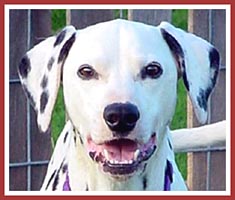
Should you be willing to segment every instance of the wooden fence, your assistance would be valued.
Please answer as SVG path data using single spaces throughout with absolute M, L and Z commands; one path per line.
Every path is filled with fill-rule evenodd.
M 10 145 L 10 170 L 9 179 L 10 185 L 9 187 L 11 191 L 39 190 L 46 172 L 46 167 L 52 151 L 50 134 L 39 134 L 36 123 L 35 114 L 31 108 L 22 91 L 17 72 L 17 67 L 20 59 L 28 49 L 44 38 L 51 34 L 51 10 L 10 10 L 10 83 Z M 225 163 L 225 151 L 205 151 L 207 152 L 188 153 L 188 174 L 187 183 L 190 190 L 225 190 L 226 186 Z M 222 66 L 226 65 L 225 60 L 225 10 L 189 10 L 188 25 L 189 23 L 189 30 L 208 40 L 218 48 L 222 56 Z M 67 23 L 71 24 L 78 28 L 82 28 L 95 23 L 109 20 L 114 18 L 114 14 L 113 10 L 67 10 Z M 225 119 L 225 86 L 225 67 L 222 67 L 218 84 L 214 92 L 210 101 L 210 118 L 209 123 L 216 122 Z M 164 20 L 171 22 L 172 10 L 128 10 L 128 18 L 131 20 L 144 22 L 149 24 L 156 25 Z M 188 110 L 188 127 L 193 127 L 199 125 L 193 113 L 189 101 Z

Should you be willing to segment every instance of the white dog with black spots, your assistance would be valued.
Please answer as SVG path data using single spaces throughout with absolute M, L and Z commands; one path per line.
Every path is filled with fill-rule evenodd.
M 64 128 L 58 140 L 48 167 L 42 190 L 78 191 L 85 190 L 152 190 L 158 191 L 181 190 L 188 190 L 175 162 L 173 146 L 171 132 L 169 128 L 175 109 L 177 97 L 177 80 L 182 77 L 191 100 L 198 120 L 202 123 L 206 123 L 208 112 L 207 101 L 215 85 L 218 74 L 220 61 L 218 51 L 206 41 L 192 34 L 183 31 L 164 21 L 157 27 L 135 22 L 118 19 L 112 21 L 100 23 L 81 30 L 76 30 L 71 26 L 65 27 L 59 34 L 46 39 L 26 53 L 21 62 L 18 70 L 23 87 L 37 113 L 37 121 L 41 132 L 47 132 L 59 88 L 62 79 L 65 106 L 68 119 Z M 177 141 L 193 146 L 198 140 L 187 138 L 184 133 L 184 141 Z M 205 142 L 200 134 L 195 138 L 199 140 L 199 145 Z M 216 137 L 211 134 L 208 141 L 217 140 L 220 136 Z

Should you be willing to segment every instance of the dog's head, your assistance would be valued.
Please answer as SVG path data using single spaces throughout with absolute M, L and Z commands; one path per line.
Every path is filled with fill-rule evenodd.
M 177 79 L 182 76 L 199 121 L 205 123 L 207 119 L 207 102 L 217 79 L 219 64 L 219 55 L 216 49 L 206 41 L 192 34 L 183 31 L 165 22 L 156 27 L 123 20 L 115 20 L 93 26 L 77 31 L 71 26 L 65 28 L 56 36 L 47 39 L 36 46 L 25 55 L 19 67 L 19 74 L 24 88 L 38 115 L 37 121 L 41 130 L 45 132 L 49 125 L 59 86 L 62 76 L 65 105 L 68 116 L 80 136 L 85 149 L 92 159 L 100 165 L 103 171 L 115 176 L 129 176 L 143 167 L 145 162 L 150 158 L 158 147 L 165 131 L 173 116 L 177 97 Z

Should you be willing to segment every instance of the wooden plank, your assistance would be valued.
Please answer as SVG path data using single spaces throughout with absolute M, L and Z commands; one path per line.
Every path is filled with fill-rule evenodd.
M 27 162 L 27 108 L 26 99 L 21 86 L 19 82 L 15 82 L 14 84 L 10 84 L 10 130 L 10 163 Z M 10 79 L 18 79 L 17 67 L 22 57 L 28 49 L 28 40 L 27 36 L 28 32 L 28 10 L 11 10 L 10 13 Z M 39 134 L 37 125 L 36 124 L 36 117 L 35 113 L 31 108 L 30 117 L 31 147 L 31 152 L 32 160 L 36 161 L 47 160 L 49 159 L 51 152 L 51 142 L 49 134 Z M 44 38 L 50 35 L 50 10 L 31 10 L 31 46 L 41 41 L 39 38 Z M 10 190 L 27 190 L 27 178 L 26 167 L 20 167 L 18 168 L 11 168 L 10 173 Z M 38 191 L 42 183 L 42 179 L 45 174 L 45 166 L 40 166 L 43 170 L 38 170 L 37 175 L 41 177 L 36 180 L 32 178 L 32 184 Z
M 26 103 L 26 99 L 22 89 L 20 85 L 18 84 L 13 84 L 15 85 L 10 85 L 10 103 L 9 107 L 10 111 L 10 118 L 9 122 L 10 132 L 10 161 L 11 163 L 22 162 L 26 161 L 26 155 L 27 149 L 26 140 L 27 126 L 26 128 L 27 123 L 27 119 L 25 113 L 27 112 Z
M 195 153 L 188 153 L 188 162 L 187 160 L 188 165 L 187 184 L 190 190 L 197 191 L 199 191 L 206 190 L 207 174 L 207 157 L 206 153 L 202 152 L 199 152 Z
M 43 10 L 38 9 L 36 10 L 32 10 L 31 13 L 31 21 L 32 19 L 31 28 L 31 46 L 33 46 L 44 40 L 46 38 L 50 36 L 51 34 L 51 12 L 52 11 L 43 9 Z
M 106 21 L 111 20 L 114 18 L 114 10 L 104 10 L 106 9 L 94 10 L 87 9 L 83 10 L 71 10 L 68 17 L 69 19 L 67 23 L 70 24 L 71 24 L 77 28 L 78 29 L 82 29 L 88 26 L 93 25 L 97 23 Z
M 171 10 L 154 10 L 150 9 L 146 10 L 137 9 L 135 10 L 129 10 L 128 15 L 128 19 L 134 21 L 142 22 L 147 24 L 154 25 L 156 26 L 160 24 L 161 21 L 167 21 L 171 22 Z
M 9 190 L 12 191 L 25 191 L 27 187 L 27 182 L 24 180 L 27 180 L 27 168 L 25 167 L 20 167 L 18 168 L 11 168 L 9 172 L 10 174 L 9 178 L 10 186 Z
M 10 114 L 9 118 L 10 136 L 9 140 L 10 144 L 10 163 L 22 162 L 26 160 L 26 134 L 27 130 L 26 126 L 27 122 L 26 113 L 26 100 L 20 85 L 18 84 L 10 84 L 10 99 L 9 106 Z M 12 11 L 11 9 L 10 14 L 10 37 L 9 35 L 10 43 L 9 61 L 10 63 L 10 79 L 18 79 L 17 70 L 16 70 L 20 59 L 23 55 L 27 48 L 27 39 L 26 41 L 27 33 L 27 10 L 16 10 Z M 10 170 L 9 179 L 10 183 L 9 188 L 11 190 L 26 190 L 26 172 L 25 168 L 12 168 Z M 21 22 L 20 27 L 21 27 L 19 30 L 19 21 Z
M 44 166 L 36 166 L 32 167 L 31 172 L 31 183 L 32 183 L 31 187 L 31 191 L 36 191 L 40 190 L 42 184 L 44 180 L 45 175 L 47 170 L 47 165 L 42 165 Z
M 210 173 L 211 173 L 209 182 L 210 184 L 210 188 L 208 189 L 215 191 L 219 191 L 226 190 L 226 163 L 225 165 L 226 161 L 225 151 L 220 151 L 216 152 L 212 152 L 211 155 L 211 161 L 210 166 L 211 164 L 211 169 Z
M 14 79 L 18 77 L 17 70 L 16 70 L 20 60 L 22 56 L 23 56 L 27 49 L 27 39 L 26 41 L 27 35 L 27 10 L 10 10 L 10 15 L 9 19 L 10 23 L 9 30 L 10 36 L 9 41 L 10 39 L 10 52 L 9 56 L 10 68 L 10 78 Z M 20 30 L 19 27 L 19 21 L 20 23 Z
M 188 156 L 188 177 L 187 181 L 188 185 L 191 190 L 225 190 L 225 151 L 222 152 L 211 152 L 210 155 L 206 153 L 190 153 Z M 189 31 L 190 31 L 207 40 L 211 40 L 211 42 L 219 49 L 223 62 L 225 59 L 225 10 L 189 10 Z M 219 76 L 219 81 L 211 98 L 210 103 L 210 122 L 216 122 L 225 119 L 225 73 L 221 72 Z M 200 126 L 194 114 L 193 113 L 191 104 L 189 101 L 188 106 L 188 127 L 195 127 Z M 209 180 L 205 179 L 205 177 L 209 177 Z M 211 19 L 211 25 L 209 23 Z M 209 166 L 207 165 L 209 160 Z M 211 27 L 211 30 L 208 28 Z
M 210 118 L 211 123 L 216 122 L 222 120 L 226 118 L 226 89 L 225 91 L 226 85 L 226 69 L 220 71 L 218 83 L 217 84 L 211 98 L 211 120 Z M 211 152 L 210 174 L 209 178 L 210 178 L 209 182 L 210 190 L 226 190 L 226 151 L 220 152 Z M 226 21 L 225 10 L 213 10 L 211 14 L 212 22 L 212 42 L 218 49 L 220 53 L 221 59 L 221 65 L 226 66 L 225 60 L 226 58 L 226 43 L 225 38 L 226 32 Z

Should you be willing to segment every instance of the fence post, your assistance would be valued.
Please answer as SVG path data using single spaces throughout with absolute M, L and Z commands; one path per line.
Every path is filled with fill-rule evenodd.
M 167 21 L 171 22 L 171 10 L 155 10 L 148 9 L 140 10 L 142 9 L 137 9 L 135 10 L 128 10 L 128 19 L 134 21 L 142 22 L 147 24 L 154 25 L 156 26 L 160 24 L 161 21 Z
M 190 190 L 225 190 L 226 175 L 225 172 L 226 169 L 225 164 L 225 151 L 217 151 L 213 152 L 188 153 L 188 178 L 187 180 Z M 222 66 L 225 66 L 225 24 L 225 10 L 189 10 L 189 19 L 188 23 L 189 31 L 194 33 L 199 36 L 211 42 L 220 52 L 222 63 L 221 61 Z M 210 100 L 209 104 L 210 110 L 208 123 L 213 123 L 225 119 L 226 102 L 225 85 L 225 67 L 220 70 L 219 80 L 213 93 Z M 192 107 L 190 101 L 188 101 L 188 127 L 194 127 L 199 126 L 199 124 L 194 114 L 193 115 Z
M 51 152 L 50 134 L 42 134 L 38 133 L 38 129 L 36 123 L 36 119 L 35 112 L 30 107 L 26 99 L 21 86 L 20 83 L 17 72 L 17 67 L 22 57 L 30 47 L 39 42 L 41 37 L 47 37 L 50 33 L 50 23 L 51 23 L 49 10 L 16 10 L 12 9 L 10 12 L 10 32 L 9 30 L 10 38 L 10 50 L 9 54 L 10 64 L 10 98 L 9 102 L 10 118 L 9 122 L 10 132 L 10 170 L 9 179 L 10 183 L 9 190 L 39 190 L 46 172 L 46 165 L 44 164 L 32 165 L 32 162 L 44 161 L 49 159 Z
M 83 10 L 68 10 L 67 13 L 67 24 L 70 24 L 74 26 L 78 29 L 82 29 L 88 26 L 93 25 L 97 23 L 106 21 L 111 20 L 114 18 L 114 10 L 104 10 L 106 9 L 98 10 L 85 9 Z

